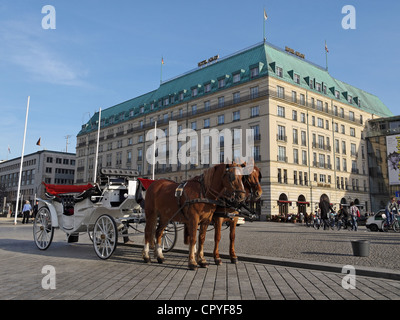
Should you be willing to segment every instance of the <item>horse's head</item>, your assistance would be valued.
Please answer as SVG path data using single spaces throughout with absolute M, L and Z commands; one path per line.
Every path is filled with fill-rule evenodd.
M 241 167 L 236 164 L 222 164 L 215 165 L 215 166 L 209 169 L 204 172 L 204 181 L 207 193 L 213 197 L 218 198 L 222 198 L 229 201 L 242 202 L 246 199 L 246 192 L 242 180 Z
M 251 196 L 250 200 L 255 201 L 259 200 L 260 199 L 262 194 L 261 181 L 262 176 L 261 173 L 260 169 L 256 166 L 254 166 L 252 171 L 251 173 L 247 175 L 243 175 L 243 181 L 246 192 Z M 242 164 L 242 167 L 246 165 Z
M 235 163 L 230 164 L 225 164 L 225 170 L 224 174 L 222 178 L 222 184 L 226 190 L 226 195 L 230 196 L 230 200 L 238 201 L 241 202 L 245 201 L 246 197 L 246 193 L 244 185 L 242 179 L 242 167 Z

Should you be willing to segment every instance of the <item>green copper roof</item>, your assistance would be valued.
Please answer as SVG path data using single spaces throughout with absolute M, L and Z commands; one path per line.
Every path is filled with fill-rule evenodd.
M 102 128 L 118 123 L 165 108 L 163 100 L 169 97 L 168 107 L 229 88 L 233 86 L 253 80 L 250 76 L 250 71 L 254 66 L 259 66 L 259 74 L 256 78 L 268 76 L 278 77 L 276 67 L 281 67 L 283 71 L 282 80 L 294 84 L 294 74 L 300 75 L 300 84 L 295 84 L 310 91 L 310 81 L 320 84 L 327 87 L 326 94 L 330 99 L 335 99 L 335 91 L 340 91 L 340 102 L 347 103 L 347 95 L 352 96 L 355 102 L 351 105 L 381 117 L 392 116 L 392 112 L 375 96 L 364 91 L 356 88 L 334 78 L 324 69 L 314 64 L 273 46 L 273 45 L 261 43 L 226 57 L 162 83 L 158 89 L 106 109 L 102 111 Z M 78 136 L 97 130 L 98 112 L 82 128 Z M 240 72 L 240 81 L 233 84 L 233 76 Z M 225 88 L 218 88 L 219 79 L 225 79 Z M 205 93 L 204 89 L 207 84 L 211 85 L 210 93 Z M 192 88 L 197 88 L 198 93 L 196 97 L 192 97 Z M 183 101 L 179 99 L 183 93 Z M 361 99 L 360 108 L 357 104 Z

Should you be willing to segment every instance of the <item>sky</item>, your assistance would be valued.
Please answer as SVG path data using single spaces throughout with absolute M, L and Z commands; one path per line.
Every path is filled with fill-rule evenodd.
M 400 59 L 400 27 L 398 21 L 400 2 L 391 0 L 323 0 L 212 0 L 193 1 L 189 0 L 149 1 L 123 0 L 114 1 L 98 0 L 0 0 L 0 161 L 21 157 L 28 95 L 30 99 L 24 155 L 45 150 L 75 152 L 76 136 L 82 127 L 100 108 L 104 109 L 159 88 L 161 75 L 161 58 L 163 58 L 162 79 L 167 80 L 196 68 L 198 62 L 218 54 L 223 57 L 263 41 L 264 26 L 268 43 L 283 48 L 287 46 L 306 55 L 306 59 L 324 67 L 326 63 L 325 40 L 329 49 L 328 60 L 329 72 L 333 77 L 378 96 L 395 115 L 400 115 L 400 106 L 398 102 Z M 349 11 L 341 11 L 347 4 L 355 8 L 355 29 L 344 29 L 342 21 L 349 23 Z M 55 16 L 46 10 L 42 11 L 46 5 L 54 6 Z M 268 17 L 266 22 L 263 16 L 264 7 Z M 55 20 L 54 30 L 47 27 Z M 41 146 L 35 145 L 40 137 Z

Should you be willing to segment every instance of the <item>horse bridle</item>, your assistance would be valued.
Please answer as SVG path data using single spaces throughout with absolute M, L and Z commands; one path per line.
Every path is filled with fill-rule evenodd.
M 262 179 L 260 177 L 256 183 L 254 183 L 250 182 L 249 175 L 246 175 L 242 177 L 244 184 L 247 184 L 250 190 L 250 196 L 252 200 L 252 198 L 256 198 L 255 195 L 255 189 L 257 186 L 261 186 L 260 180 Z M 261 177 L 261 174 L 260 175 Z

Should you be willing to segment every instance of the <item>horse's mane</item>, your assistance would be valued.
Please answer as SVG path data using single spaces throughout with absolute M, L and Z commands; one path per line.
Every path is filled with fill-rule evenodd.
M 218 168 L 222 165 L 221 164 L 214 166 L 210 168 L 209 168 L 203 172 L 204 181 L 204 185 L 208 188 L 212 185 L 212 182 L 216 172 L 217 168 Z

